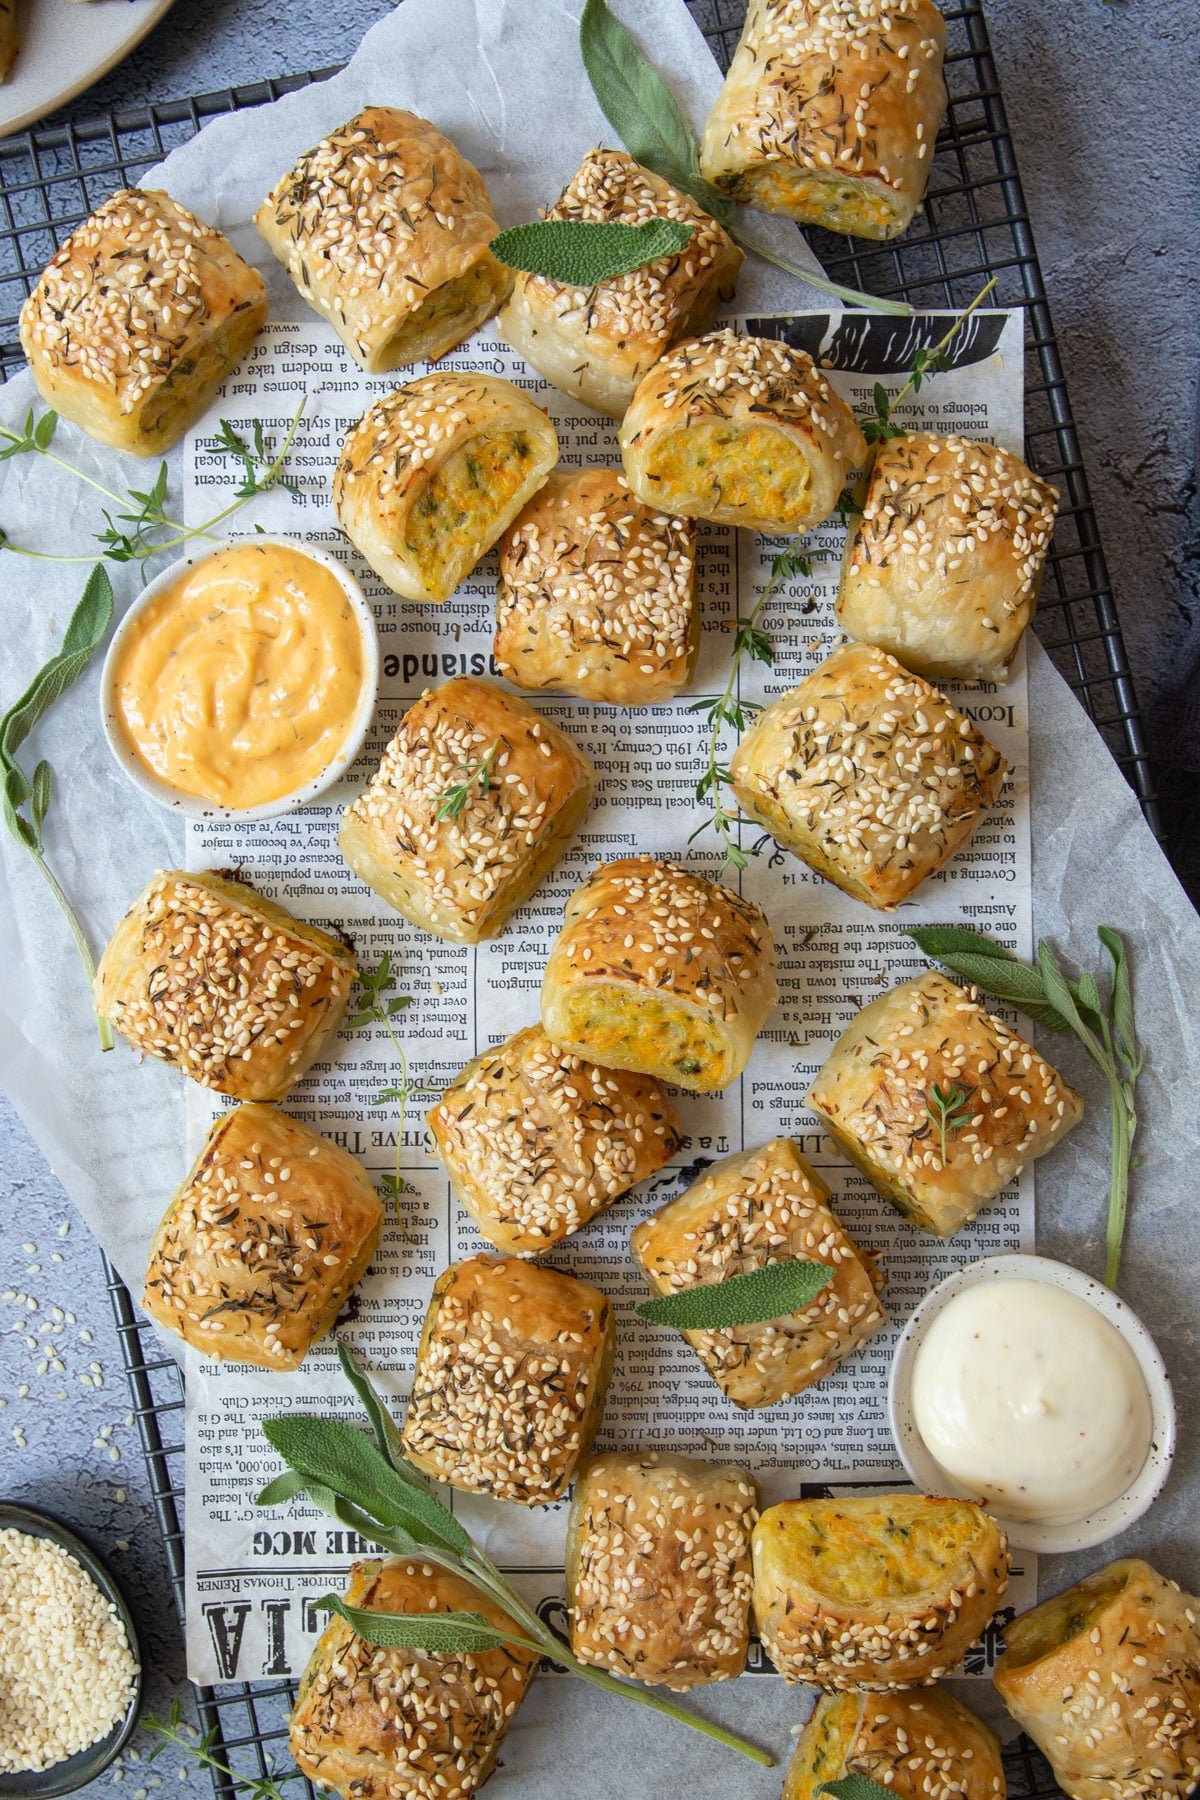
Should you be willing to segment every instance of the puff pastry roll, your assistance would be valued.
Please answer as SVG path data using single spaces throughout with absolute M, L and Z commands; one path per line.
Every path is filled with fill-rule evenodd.
M 422 1649 L 381 1648 L 368 1644 L 343 1620 L 332 1614 L 303 1673 L 290 1723 L 289 1748 L 299 1770 L 321 1789 L 329 1789 L 348 1800 L 470 1800 L 492 1772 L 501 1743 L 537 1669 L 537 1655 L 515 1644 L 481 1652 L 436 1654 Z M 495 1627 L 517 1629 L 501 1609 L 456 1575 L 430 1564 L 392 1558 L 354 1563 L 344 1602 L 365 1611 L 406 1613 L 479 1612 Z
M 708 330 L 720 301 L 729 299 L 744 256 L 721 226 L 692 200 L 622 151 L 597 149 L 590 152 L 547 216 L 550 220 L 616 221 L 634 226 L 659 217 L 691 225 L 691 236 L 680 252 L 586 289 L 576 289 L 543 276 L 519 273 L 498 321 L 502 335 L 542 376 L 571 397 L 620 420 L 640 379 L 673 343 Z
M 427 692 L 409 708 L 368 786 L 344 814 L 338 845 L 351 869 L 400 913 L 425 930 L 452 941 L 476 943 L 499 932 L 513 910 L 532 893 L 568 846 L 588 807 L 594 776 L 591 764 L 563 732 L 522 701 L 483 681 L 459 677 Z
M 634 1230 L 630 1245 L 656 1293 L 665 1294 L 715 1283 L 786 1260 L 827 1263 L 834 1275 L 809 1306 L 792 1315 L 722 1330 L 689 1331 L 683 1334 L 727 1397 L 742 1408 L 761 1408 L 791 1397 L 820 1379 L 877 1331 L 886 1318 L 878 1297 L 884 1283 L 871 1253 L 860 1250 L 829 1206 L 829 1190 L 789 1138 L 779 1138 L 758 1149 L 726 1158 Z
M 859 1774 L 902 1800 L 1004 1800 L 1006 1789 L 999 1740 L 991 1729 L 941 1687 L 879 1693 L 826 1693 L 818 1699 L 788 1767 L 782 1800 L 822 1800 L 823 1785 Z
M 704 179 L 741 202 L 808 224 L 867 239 L 890 239 L 904 231 L 924 197 L 936 138 L 948 101 L 942 70 L 946 34 L 944 20 L 932 0 L 751 0 L 742 36 L 706 126 L 699 160 Z
M 601 864 L 567 901 L 562 929 L 549 957 L 542 984 L 542 1023 L 552 1041 L 602 1066 L 650 1074 L 688 1090 L 707 1092 L 727 1087 L 746 1067 L 757 1033 L 776 1002 L 775 951 L 769 924 L 761 909 L 723 886 L 647 855 Z
M 1053 535 L 1058 495 L 1016 456 L 995 446 L 962 438 L 908 432 L 877 445 L 862 509 L 846 539 L 837 607 L 838 622 L 849 636 L 888 651 L 907 667 L 934 681 L 1003 682 L 1035 610 L 1045 557 Z
M 592 1285 L 552 1269 L 517 1259 L 480 1256 L 452 1266 L 437 1281 L 422 1334 L 402 1436 L 406 1455 L 428 1475 L 456 1487 L 533 1507 L 562 1498 L 599 1424 L 613 1361 L 614 1323 L 610 1302 Z
M 757 1515 L 757 1486 L 745 1470 L 677 1455 L 614 1453 L 591 1458 L 579 1471 L 568 1524 L 566 1587 L 572 1651 L 579 1660 L 622 1676 L 680 1691 L 741 1675 L 749 1648 L 751 1592 L 750 1538 Z
M 831 516 L 850 473 L 866 458 L 866 443 L 852 413 L 806 354 L 774 339 L 754 338 L 727 328 L 683 344 L 665 355 L 640 382 L 620 429 L 620 446 L 629 487 L 646 506 L 773 534 L 799 534 Z
M 203 223 L 164 192 L 126 189 L 106 200 L 61 246 L 21 308 L 20 339 L 38 390 L 45 402 L 102 444 L 143 456 L 161 455 L 204 410 L 220 384 L 243 357 L 268 314 L 265 284 L 220 232 Z
M 161 1222 L 152 1248 L 142 1305 L 154 1319 L 209 1356 L 287 1370 L 298 1367 L 311 1344 L 330 1331 L 345 1300 L 368 1266 L 379 1238 L 384 1209 L 364 1169 L 351 1155 L 298 1120 L 266 1105 L 244 1104 L 225 1113 L 210 1129 L 204 1147 Z
M 592 468 L 554 474 L 509 528 L 501 542 L 495 654 L 499 671 L 517 686 L 532 691 L 547 689 L 613 705 L 641 706 L 669 700 L 691 677 L 699 644 L 700 622 L 696 591 L 696 528 L 692 521 L 649 509 L 633 498 L 619 470 Z
M 21 46 L 21 33 L 19 11 L 19 0 L 0 0 L 0 82 L 8 81 Z
M 452 1083 L 427 1116 L 437 1151 L 450 1173 L 458 1196 L 484 1237 L 508 1254 L 535 1255 L 554 1247 L 671 1159 L 682 1146 L 676 1114 L 666 1090 L 652 1077 L 599 1068 L 553 1043 L 536 1025 L 475 1058 Z
M 1200 1601 L 1139 1559 L 1129 1557 L 1102 1567 L 1074 1586 L 1015 1619 L 1002 1633 L 1006 1647 L 993 1678 L 1007 1709 L 1048 1758 L 1056 1781 L 1070 1800 L 1187 1800 L 1200 1778 Z
M 355 360 L 370 373 L 384 372 L 445 354 L 495 311 L 509 291 L 512 275 L 493 258 L 488 247 L 498 228 L 481 174 L 432 123 L 409 112 L 387 107 L 369 107 L 325 138 L 282 177 L 254 216 L 257 229 L 307 302 L 330 322 Z
M 174 1066 L 199 1084 L 240 1100 L 274 1100 L 283 1097 L 330 1044 L 345 1014 L 358 973 L 356 958 L 344 941 L 291 915 L 285 908 L 242 883 L 211 872 L 168 871 L 157 874 L 120 923 L 100 960 L 94 987 L 94 1009 L 138 1050 Z
M 996 1522 L 972 1502 L 898 1493 L 890 1496 L 784 1502 L 764 1512 L 753 1533 L 754 1615 L 765 1647 L 783 1679 L 827 1689 L 871 1692 L 928 1685 L 952 1671 L 992 1618 L 1006 1589 L 1009 1567 L 1006 1539 Z
M 882 651 L 866 645 L 850 645 L 835 652 L 795 688 L 759 713 L 731 759 L 731 782 L 741 808 L 785 848 L 851 896 L 883 911 L 895 908 L 963 847 L 1001 792 L 1008 765 L 1002 755 L 943 694 Z
M 494 376 L 447 371 L 422 377 L 374 404 L 346 436 L 334 477 L 333 498 L 340 525 L 374 571 L 394 593 L 412 600 L 439 603 L 447 599 L 542 485 L 559 458 L 557 434 L 547 415 L 513 384 Z
M 911 1224 L 948 1238 L 1002 1190 L 1028 1162 L 1048 1152 L 1082 1118 L 1083 1100 L 1028 1042 L 983 1007 L 974 989 L 965 989 L 932 970 L 891 990 L 866 1006 L 839 1039 L 812 1086 L 807 1102 L 837 1145 Z

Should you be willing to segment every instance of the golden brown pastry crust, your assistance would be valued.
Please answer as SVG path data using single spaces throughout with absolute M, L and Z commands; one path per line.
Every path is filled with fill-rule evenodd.
M 1026 1163 L 1046 1153 L 1081 1119 L 1081 1098 L 1030 1044 L 985 1009 L 974 989 L 966 989 L 932 970 L 891 990 L 866 1006 L 836 1044 L 813 1084 L 807 1101 L 837 1145 L 910 1222 L 945 1238 L 952 1235 L 1005 1187 Z M 934 1087 L 953 1104 L 953 1116 L 965 1114 L 960 1125 L 946 1130 L 944 1161 L 939 1124 L 929 1105 Z
M 457 1487 L 533 1507 L 565 1495 L 577 1464 L 598 1428 L 612 1365 L 615 1325 L 610 1303 L 594 1286 L 561 1272 L 517 1259 L 482 1256 L 451 1266 L 437 1281 L 423 1330 L 402 1436 L 406 1455 L 428 1475 Z
M 742 1408 L 766 1407 L 793 1396 L 823 1377 L 878 1330 L 886 1316 L 877 1296 L 884 1283 L 872 1253 L 860 1250 L 829 1206 L 829 1190 L 789 1138 L 781 1138 L 716 1164 L 682 1194 L 635 1228 L 630 1246 L 656 1293 L 667 1294 L 720 1281 L 782 1261 L 807 1260 L 830 1265 L 834 1277 L 807 1308 L 788 1317 L 725 1329 L 683 1333 L 727 1397 Z
M 695 581 L 696 527 L 690 520 L 651 510 L 634 499 L 618 469 L 593 468 L 553 474 L 504 534 L 501 542 L 495 654 L 500 671 L 514 684 L 529 691 L 550 690 L 608 704 L 640 707 L 669 699 L 689 682 L 699 645 L 700 623 Z
M 246 264 L 223 235 L 194 216 L 164 192 L 126 188 L 105 201 L 60 247 L 22 307 L 19 334 L 38 390 L 45 402 L 103 444 L 142 456 L 160 455 L 204 411 L 218 386 L 241 359 L 267 317 L 267 292 L 260 275 Z
M 943 694 L 881 650 L 857 643 L 836 651 L 799 685 L 758 714 L 731 761 L 732 785 L 740 806 L 779 843 L 855 898 L 884 911 L 894 908 L 963 847 L 1000 794 L 1007 771 L 1005 758 Z
M 8 81 L 21 46 L 21 25 L 18 0 L 0 0 L 0 82 Z
M 364 1169 L 351 1155 L 298 1120 L 265 1105 L 247 1104 L 232 1108 L 213 1124 L 200 1154 L 161 1223 L 153 1245 L 142 1304 L 151 1316 L 207 1355 L 282 1371 L 297 1368 L 312 1343 L 326 1334 L 375 1253 L 384 1210 Z
M 999 1740 L 993 1731 L 944 1689 L 935 1687 L 873 1694 L 824 1694 L 818 1699 L 788 1767 L 782 1800 L 821 1800 L 821 1786 L 853 1774 L 865 1777 L 901 1800 L 1004 1800 L 1006 1789 Z
M 752 1477 L 743 1469 L 676 1455 L 614 1452 L 592 1458 L 580 1467 L 569 1518 L 566 1577 L 572 1651 L 581 1661 L 642 1682 L 681 1691 L 738 1676 L 744 1668 L 749 1645 L 751 1592 L 750 1537 L 757 1515 L 757 1489 Z
M 532 1256 L 552 1248 L 670 1160 L 681 1147 L 677 1116 L 664 1087 L 651 1077 L 599 1068 L 558 1047 L 535 1025 L 476 1057 L 452 1083 L 426 1117 L 439 1155 L 449 1170 L 459 1198 L 485 1238 L 508 1254 Z
M 594 775 L 590 762 L 556 726 L 490 682 L 458 677 L 423 694 L 407 711 L 370 784 L 345 812 L 338 843 L 350 868 L 392 906 L 418 926 L 450 941 L 475 943 L 499 933 L 513 910 L 528 897 L 567 848 L 589 805 Z M 466 803 L 451 817 L 445 797 L 449 790 L 467 784 Z M 486 788 L 479 767 L 487 759 Z
M 317 1785 L 354 1800 L 470 1800 L 491 1773 L 503 1739 L 536 1670 L 537 1655 L 516 1645 L 481 1652 L 441 1654 L 411 1649 L 380 1649 L 366 1643 L 341 1619 L 332 1615 L 304 1671 L 290 1724 L 289 1747 L 299 1770 Z M 430 1564 L 391 1558 L 352 1564 L 345 1602 L 368 1611 L 407 1613 L 478 1612 L 500 1629 L 512 1628 L 512 1621 L 496 1605 L 458 1577 Z
M 266 1101 L 282 1098 L 329 1045 L 341 1024 L 359 971 L 354 953 L 343 940 L 302 921 L 244 884 L 213 872 L 168 871 L 157 874 L 120 922 L 100 961 L 94 986 L 94 1009 L 138 1050 L 172 1065 L 201 1085 L 240 1100 Z
M 546 217 L 552 220 L 616 221 L 633 225 L 661 217 L 692 225 L 692 235 L 681 251 L 582 291 L 541 276 L 519 273 L 498 321 L 502 335 L 540 374 L 571 397 L 620 420 L 640 379 L 673 343 L 709 329 L 719 301 L 730 299 L 743 255 L 721 226 L 688 197 L 622 151 L 597 149 L 589 153 Z
M 705 179 L 739 201 L 810 224 L 871 239 L 890 239 L 904 230 L 924 197 L 936 138 L 948 101 L 942 70 L 946 31 L 943 17 L 930 0 L 751 0 L 742 36 L 705 129 L 699 161 Z
M 370 106 L 323 139 L 282 176 L 255 215 L 256 227 L 305 300 L 329 321 L 357 363 L 373 374 L 441 357 L 494 312 L 509 292 L 512 278 L 487 249 L 498 229 L 483 176 L 433 123 L 407 111 Z

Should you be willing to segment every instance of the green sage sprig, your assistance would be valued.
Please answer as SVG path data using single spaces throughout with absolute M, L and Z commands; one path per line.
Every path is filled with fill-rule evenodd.
M 518 226 L 502 232 L 489 245 L 492 256 L 506 266 L 584 290 L 652 263 L 677 254 L 688 244 L 693 228 L 689 223 L 656 217 L 635 225 L 618 221 L 548 220 Z
M 837 1800 L 895 1800 L 895 1795 L 891 1790 L 858 1772 L 854 1772 L 835 1780 L 819 1784 L 815 1791 L 819 1794 L 830 1794 Z
M 815 1261 L 798 1260 L 769 1264 L 757 1270 L 655 1297 L 637 1306 L 639 1315 L 651 1322 L 687 1331 L 717 1331 L 782 1318 L 804 1310 L 834 1278 L 831 1266 Z

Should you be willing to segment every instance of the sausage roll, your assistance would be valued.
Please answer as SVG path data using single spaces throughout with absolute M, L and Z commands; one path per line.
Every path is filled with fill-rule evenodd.
M 942 15 L 930 0 L 751 0 L 742 37 L 705 128 L 699 163 L 705 179 L 740 202 L 808 224 L 867 239 L 891 239 L 905 230 L 924 197 L 936 138 L 948 101 L 942 70 L 946 31 Z
M 200 221 L 164 192 L 126 189 L 106 200 L 58 250 L 22 307 L 19 335 L 41 398 L 103 445 L 143 456 L 160 456 L 202 414 L 224 379 L 241 360 L 266 319 L 267 293 L 263 281 L 220 232 Z
M 826 1693 L 818 1699 L 787 1770 L 782 1800 L 822 1800 L 823 1786 L 856 1774 L 903 1800 L 1005 1800 L 1006 1786 L 997 1734 L 941 1687 L 876 1693 Z
M 532 691 L 547 689 L 602 703 L 638 707 L 668 700 L 689 682 L 699 645 L 700 623 L 696 592 L 696 529 L 693 521 L 650 510 L 632 497 L 620 472 L 603 467 L 555 474 L 525 508 L 501 540 L 495 654 L 499 671 L 517 686 Z
M 409 112 L 387 107 L 369 107 L 325 138 L 282 177 L 254 216 L 258 231 L 309 304 L 329 321 L 355 360 L 370 373 L 384 372 L 443 355 L 495 312 L 509 291 L 512 275 L 493 258 L 488 247 L 498 228 L 481 174 L 432 123 Z
M 814 1261 L 829 1265 L 833 1278 L 804 1310 L 770 1321 L 717 1330 L 689 1331 L 684 1335 L 728 1398 L 742 1408 L 761 1408 L 790 1398 L 821 1378 L 878 1330 L 886 1318 L 878 1297 L 884 1282 L 871 1253 L 860 1250 L 829 1207 L 829 1189 L 802 1157 L 792 1139 L 779 1138 L 758 1149 L 726 1158 L 634 1230 L 630 1246 L 658 1295 L 711 1284 L 782 1261 Z
M 21 46 L 21 26 L 19 12 L 20 0 L 0 0 L 0 82 L 8 81 Z
M 168 871 L 157 874 L 120 923 L 100 961 L 94 987 L 94 1009 L 139 1051 L 175 1066 L 197 1083 L 240 1100 L 275 1100 L 283 1097 L 329 1046 L 345 1014 L 358 973 L 355 955 L 343 940 L 293 917 L 285 908 L 242 883 L 213 872 Z
M 301 1122 L 267 1105 L 243 1104 L 223 1114 L 211 1128 L 202 1151 L 166 1213 L 154 1240 L 142 1304 L 151 1317 L 209 1356 L 280 1370 L 297 1368 L 312 1343 L 330 1331 L 343 1304 L 369 1264 L 380 1235 L 384 1209 L 364 1169 L 351 1155 Z
M 654 219 L 673 219 L 692 226 L 691 236 L 680 252 L 581 290 L 543 276 L 519 273 L 498 321 L 502 335 L 541 375 L 572 398 L 621 419 L 641 378 L 672 344 L 710 329 L 719 301 L 730 299 L 743 255 L 720 225 L 692 200 L 622 151 L 599 149 L 591 151 L 546 217 L 551 220 L 616 221 L 633 226 Z
M 1016 1032 L 985 1010 L 974 989 L 964 989 L 937 971 L 900 984 L 866 1006 L 838 1041 L 813 1084 L 807 1101 L 835 1143 L 909 1222 L 942 1237 L 951 1236 L 1014 1179 L 1025 1164 L 1049 1151 L 1081 1119 L 1084 1103 L 1064 1079 Z
M 494 376 L 448 371 L 419 378 L 374 404 L 345 437 L 333 484 L 334 507 L 343 530 L 383 582 L 404 599 L 440 603 L 448 598 L 542 485 L 559 458 L 557 434 L 547 415 L 513 384 Z
M 290 1723 L 289 1746 L 297 1768 L 321 1789 L 329 1789 L 348 1800 L 470 1800 L 494 1768 L 498 1750 L 535 1672 L 538 1656 L 516 1644 L 480 1652 L 433 1653 L 422 1649 L 381 1648 L 369 1644 L 339 1617 L 332 1614 L 303 1673 Z M 506 1613 L 459 1577 L 428 1563 L 389 1558 L 352 1564 L 345 1603 L 366 1611 L 412 1614 L 467 1612 L 482 1614 L 493 1626 L 516 1629 Z
M 568 1524 L 566 1587 L 572 1653 L 581 1661 L 642 1682 L 679 1691 L 741 1675 L 749 1648 L 751 1591 L 750 1539 L 757 1514 L 756 1484 L 745 1470 L 677 1455 L 614 1453 L 592 1458 L 580 1469 Z
M 432 1136 L 462 1202 L 484 1237 L 508 1254 L 533 1256 L 554 1247 L 671 1159 L 682 1146 L 676 1114 L 664 1087 L 652 1077 L 599 1068 L 552 1043 L 537 1025 L 476 1057 L 449 1086 L 427 1117 Z
M 552 1041 L 602 1066 L 646 1073 L 695 1092 L 724 1089 L 746 1068 L 756 1035 L 776 1002 L 775 949 L 768 921 L 760 908 L 725 887 L 650 856 L 635 856 L 601 864 L 567 901 L 562 929 L 548 960 L 542 984 L 542 1023 Z
M 753 1534 L 754 1614 L 765 1647 L 783 1679 L 828 1689 L 872 1692 L 931 1684 L 952 1671 L 992 1618 L 1006 1589 L 1009 1567 L 1006 1540 L 997 1523 L 972 1502 L 899 1493 L 885 1496 L 784 1502 L 765 1511 Z
M 517 1259 L 480 1256 L 450 1267 L 437 1281 L 419 1345 L 410 1401 L 402 1433 L 405 1453 L 427 1475 L 456 1487 L 533 1507 L 562 1498 L 599 1424 L 613 1361 L 614 1323 L 610 1302 L 592 1285 L 549 1268 Z
M 838 622 L 848 635 L 891 653 L 908 668 L 934 681 L 1003 682 L 1034 613 L 1046 554 L 1053 534 L 1058 495 L 1013 453 L 983 442 L 911 432 L 883 442 L 876 449 L 861 513 L 846 539 L 837 607 Z
M 995 1669 L 994 1682 L 1008 1710 L 1048 1758 L 1056 1781 L 1070 1800 L 1186 1800 L 1200 1781 L 1200 1602 L 1140 1559 L 1128 1558 L 1104 1566 L 1074 1586 L 1015 1619 L 1003 1632 L 1006 1651 Z
M 358 876 L 415 925 L 451 941 L 475 943 L 499 933 L 511 912 L 532 893 L 568 846 L 588 807 L 594 775 L 591 764 L 563 732 L 522 701 L 483 681 L 459 677 L 425 693 L 407 710 L 369 785 L 345 812 L 338 841 L 343 857 Z
M 727 328 L 679 346 L 661 359 L 640 382 L 620 428 L 620 445 L 629 488 L 648 507 L 774 534 L 802 534 L 832 515 L 850 473 L 864 461 L 867 445 L 851 412 L 806 353 L 776 340 L 751 337 Z
M 785 848 L 855 898 L 882 911 L 896 908 L 963 846 L 1001 793 L 1008 766 L 1003 756 L 944 695 L 883 652 L 866 645 L 850 645 L 834 652 L 796 688 L 776 700 L 757 716 L 731 759 L 731 782 L 741 808 Z

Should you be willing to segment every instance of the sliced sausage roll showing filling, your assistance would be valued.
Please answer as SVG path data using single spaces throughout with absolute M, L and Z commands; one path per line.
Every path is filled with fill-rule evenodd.
M 826 1693 L 819 1698 L 789 1764 L 782 1800 L 822 1800 L 824 1786 L 852 1775 L 862 1776 L 903 1800 L 1004 1800 L 1006 1789 L 999 1741 L 994 1732 L 944 1689 L 935 1687 L 882 1693 Z

